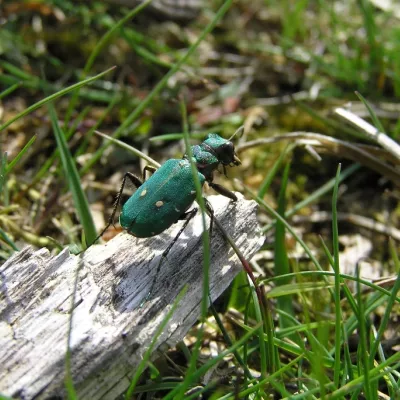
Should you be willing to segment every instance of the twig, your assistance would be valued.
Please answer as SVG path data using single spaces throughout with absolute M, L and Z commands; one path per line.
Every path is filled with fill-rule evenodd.
M 241 144 L 237 147 L 237 151 L 240 152 L 256 146 L 264 145 L 286 140 L 296 141 L 299 145 L 318 147 L 318 150 L 328 152 L 342 158 L 353 160 L 378 172 L 396 183 L 400 182 L 400 172 L 395 168 L 379 159 L 375 156 L 375 152 L 379 149 L 382 153 L 384 150 L 375 147 L 362 145 L 355 143 L 351 143 L 328 136 L 316 133 L 299 131 L 301 132 L 293 132 L 277 136 L 255 140 Z M 387 156 L 393 157 L 392 153 L 386 152 Z
M 399 144 L 384 133 L 379 131 L 379 130 L 355 114 L 348 110 L 339 107 L 335 109 L 335 113 L 348 121 L 361 130 L 368 138 L 381 146 L 386 150 L 392 154 L 398 159 L 400 159 L 400 148 Z

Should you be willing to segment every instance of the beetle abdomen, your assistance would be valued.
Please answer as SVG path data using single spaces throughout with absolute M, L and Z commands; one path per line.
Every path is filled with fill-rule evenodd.
M 166 230 L 182 216 L 191 205 L 196 197 L 196 191 L 189 161 L 184 159 L 170 159 L 165 162 L 147 181 L 143 183 L 124 205 L 120 217 L 120 222 L 121 226 L 134 236 L 141 237 L 149 237 L 157 235 Z M 205 182 L 205 178 L 203 174 L 199 173 L 198 174 L 202 186 Z

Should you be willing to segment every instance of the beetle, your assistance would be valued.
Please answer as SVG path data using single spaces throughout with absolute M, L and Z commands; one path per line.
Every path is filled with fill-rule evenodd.
M 163 252 L 150 288 L 149 296 L 153 290 L 162 261 L 175 243 L 197 211 L 197 207 L 189 210 L 196 198 L 196 190 L 191 168 L 189 157 L 185 154 L 182 159 L 169 159 L 157 169 L 147 166 L 143 169 L 142 180 L 130 172 L 125 173 L 112 213 L 106 226 L 99 237 L 113 224 L 117 208 L 121 199 L 122 194 L 128 178 L 137 189 L 129 199 L 123 205 L 119 220 L 121 225 L 128 233 L 140 238 L 152 237 L 161 233 L 180 220 L 185 220 L 185 222 L 167 249 Z M 191 146 L 193 161 L 196 167 L 198 177 L 202 187 L 205 182 L 218 193 L 231 199 L 237 201 L 236 195 L 224 187 L 213 182 L 214 173 L 222 166 L 225 176 L 227 166 L 237 166 L 242 163 L 235 152 L 234 145 L 230 139 L 225 139 L 215 133 L 210 133 L 202 143 L 198 145 Z M 212 210 L 206 201 L 207 208 L 212 217 Z M 153 173 L 146 181 L 147 172 Z

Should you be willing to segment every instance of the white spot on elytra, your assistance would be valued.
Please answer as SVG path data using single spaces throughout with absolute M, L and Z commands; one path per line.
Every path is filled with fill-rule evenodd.
M 145 195 L 147 194 L 147 190 L 145 189 L 141 192 L 140 197 L 146 196 Z
M 180 212 L 180 210 L 175 207 L 175 211 Z
M 159 208 L 162 207 L 164 204 L 164 202 L 162 201 L 158 201 L 154 204 Z
M 196 191 L 191 191 L 191 194 L 196 194 Z

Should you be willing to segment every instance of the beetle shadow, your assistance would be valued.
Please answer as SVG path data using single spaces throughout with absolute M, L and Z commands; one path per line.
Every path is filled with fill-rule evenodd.
M 145 308 L 148 302 L 157 299 L 156 303 L 160 303 L 160 307 L 166 304 L 173 298 L 175 298 L 179 291 L 185 283 L 178 285 L 169 278 L 176 267 L 184 262 L 185 253 L 189 252 L 194 242 L 192 238 L 194 234 L 193 225 L 189 224 L 173 246 L 167 257 L 162 257 L 162 254 L 171 243 L 181 227 L 183 222 L 179 221 L 178 223 L 168 230 L 152 238 L 140 239 L 132 237 L 133 242 L 132 245 L 137 247 L 143 255 L 142 257 L 119 267 L 115 275 L 117 282 L 114 283 L 112 290 L 112 300 L 114 308 L 119 312 L 130 312 L 137 309 Z M 155 278 L 155 283 L 152 293 L 148 294 Z M 160 262 L 161 264 L 156 278 L 157 269 Z
M 189 289 L 193 285 L 202 285 L 203 277 L 203 271 L 204 251 L 201 233 L 194 246 L 194 250 L 186 253 L 186 257 L 178 265 L 185 265 L 185 268 L 172 268 L 168 280 L 180 283 L 177 291 L 172 291 L 171 296 L 167 297 L 168 301 L 173 301 L 179 291 L 185 284 L 189 284 Z M 213 286 L 220 286 L 221 274 L 221 267 L 226 264 L 234 252 L 228 241 L 224 238 L 222 233 L 215 223 L 210 238 L 210 260 L 209 279 L 210 291 Z M 225 214 L 224 223 L 224 228 L 231 236 L 234 229 L 235 231 L 238 222 L 236 216 L 237 210 L 233 203 L 228 203 L 228 208 L 224 209 L 223 213 L 227 212 L 228 218 Z M 226 259 L 221 262 L 221 255 L 226 255 Z M 189 257 L 190 262 L 185 263 Z M 208 220 L 208 230 L 209 228 L 209 217 Z M 232 251 L 229 255 L 230 249 Z
M 140 239 L 132 237 L 136 242 L 133 246 L 137 246 L 144 255 L 142 259 L 136 259 L 119 267 L 115 277 L 117 281 L 113 284 L 112 293 L 112 300 L 115 310 L 119 312 L 130 312 L 136 310 L 146 309 L 146 314 L 151 306 L 152 316 L 175 299 L 185 284 L 198 284 L 199 278 L 203 273 L 203 247 L 201 243 L 202 236 L 198 221 L 189 223 L 166 257 L 162 257 L 162 254 L 172 242 L 184 221 L 179 221 L 168 230 L 152 238 Z M 210 279 L 218 272 L 213 267 L 217 254 L 228 253 L 230 246 L 226 240 L 213 241 L 214 237 L 222 235 L 219 229 L 214 222 L 211 240 L 211 262 Z M 229 205 L 228 232 L 236 228 L 236 206 Z M 152 293 L 148 294 L 155 278 L 155 282 Z M 160 260 L 161 264 L 157 276 L 155 276 Z M 200 212 L 195 218 L 201 218 Z M 208 230 L 209 228 L 209 218 L 207 218 Z

